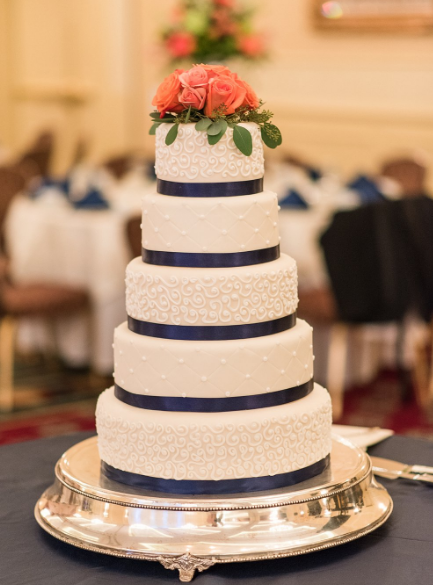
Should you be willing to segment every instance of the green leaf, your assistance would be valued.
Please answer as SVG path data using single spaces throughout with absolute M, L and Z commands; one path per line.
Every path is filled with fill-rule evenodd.
M 262 139 L 266 146 L 270 148 L 274 149 L 282 143 L 282 138 L 280 130 L 274 125 L 266 123 L 261 129 L 261 133 Z
M 156 111 L 150 113 L 150 117 L 153 119 L 161 121 L 173 121 L 175 118 L 175 116 L 169 113 L 166 113 L 162 119 L 160 116 L 160 112 Z
M 178 124 L 174 124 L 167 134 L 165 140 L 165 144 L 168 146 L 172 144 L 175 140 L 178 134 L 179 125 Z
M 208 134 L 208 141 L 209 145 L 214 145 L 219 142 L 224 135 L 227 129 L 227 123 L 220 132 L 216 135 L 212 135 Z
M 252 137 L 250 132 L 245 128 L 241 126 L 236 125 L 233 130 L 233 139 L 238 149 L 246 156 L 250 156 L 252 153 Z
M 261 136 L 264 143 L 264 144 L 270 148 L 275 149 L 278 145 L 276 140 L 266 132 L 266 131 L 262 126 L 261 131 Z
M 153 123 L 150 129 L 149 130 L 149 135 L 155 135 L 156 131 L 156 129 L 161 125 L 158 123 Z
M 184 124 L 188 123 L 190 117 L 191 111 L 191 106 L 189 106 L 185 119 Z
M 226 121 L 222 119 L 219 119 L 211 124 L 207 129 L 207 134 L 211 136 L 215 136 L 219 134 L 223 131 L 223 134 L 226 130 L 228 125 Z
M 202 118 L 201 120 L 196 123 L 195 128 L 198 131 L 206 131 L 209 126 L 213 123 L 211 119 L 207 118 Z

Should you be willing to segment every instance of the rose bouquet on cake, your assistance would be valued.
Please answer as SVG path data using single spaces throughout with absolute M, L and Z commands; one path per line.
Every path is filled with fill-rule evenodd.
M 252 24 L 253 9 L 239 5 L 235 0 L 182 0 L 176 5 L 171 24 L 162 31 L 162 41 L 172 61 L 178 64 L 186 59 L 190 59 L 196 62 L 205 61 L 223 61 L 233 58 L 239 58 L 251 60 L 257 60 L 265 56 L 265 46 L 263 36 L 255 31 Z
M 157 111 L 150 113 L 153 123 L 149 133 L 154 135 L 159 125 L 164 123 L 173 124 L 166 136 L 165 143 L 170 146 L 176 139 L 180 124 L 195 123 L 196 130 L 207 134 L 209 145 L 217 144 L 229 127 L 233 130 L 233 139 L 237 147 L 244 155 L 249 156 L 252 152 L 252 138 L 248 129 L 239 124 L 252 121 L 260 126 L 263 141 L 269 148 L 275 148 L 282 143 L 281 132 L 274 124 L 269 123 L 273 115 L 270 111 L 261 109 L 263 104 L 249 84 L 224 65 L 194 65 L 190 70 L 177 69 L 162 81 L 152 102 Z

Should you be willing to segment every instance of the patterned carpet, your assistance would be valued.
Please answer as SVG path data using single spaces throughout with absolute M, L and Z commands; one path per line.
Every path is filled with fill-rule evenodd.
M 15 407 L 13 413 L 0 415 L 0 444 L 5 444 L 70 433 L 82 430 L 91 430 L 95 429 L 94 415 L 97 396 L 106 388 L 112 384 L 112 378 L 92 374 L 85 370 L 69 369 L 55 359 L 32 357 L 18 359 L 15 370 Z
M 97 395 L 112 383 L 112 379 L 93 375 L 85 371 L 69 370 L 54 360 L 28 359 L 18 362 L 16 374 L 16 408 L 13 413 L 0 415 L 0 444 L 5 444 L 70 433 L 82 430 L 91 430 L 95 429 L 94 416 Z M 394 372 L 383 372 L 375 381 L 363 387 L 353 388 L 346 391 L 343 416 L 339 422 L 343 424 L 390 428 L 399 433 L 409 436 L 433 439 L 433 410 L 428 413 L 421 412 L 411 395 L 403 399 L 398 379 Z
M 373 427 L 378 426 L 391 429 L 402 435 L 420 438 L 433 439 L 433 407 L 428 412 L 424 412 L 417 406 L 412 391 L 404 399 L 396 372 L 385 371 L 381 373 L 373 382 L 362 387 L 352 388 L 346 391 L 343 416 L 338 422 L 342 424 L 365 426 Z

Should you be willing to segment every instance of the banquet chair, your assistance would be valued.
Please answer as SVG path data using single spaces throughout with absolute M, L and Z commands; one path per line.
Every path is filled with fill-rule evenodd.
M 4 224 L 9 207 L 12 200 L 25 186 L 25 179 L 19 171 L 18 169 L 13 166 L 7 167 L 0 167 L 0 231 Z
M 427 171 L 425 165 L 412 158 L 398 158 L 384 162 L 380 172 L 381 175 L 392 179 L 400 185 L 403 197 L 415 197 L 426 193 L 427 191 L 425 183 Z
M 39 317 L 54 319 L 63 315 L 75 313 L 86 309 L 89 304 L 88 294 L 84 290 L 65 286 L 46 284 L 38 284 L 16 285 L 10 282 L 7 276 L 7 264 L 6 259 L 2 258 L 0 264 L 1 279 L 0 284 L 0 411 L 7 412 L 12 411 L 14 404 L 14 351 L 17 320 L 24 317 Z
M 110 172 L 117 180 L 121 180 L 128 172 L 130 170 L 133 163 L 133 156 L 129 154 L 121 155 L 109 158 L 104 163 L 103 161 L 102 166 Z
M 137 257 L 142 255 L 141 228 L 141 216 L 132 216 L 127 220 L 126 225 L 126 234 L 129 247 L 132 257 Z
M 17 162 L 18 166 L 31 164 L 38 176 L 45 177 L 50 174 L 50 168 L 54 147 L 54 137 L 52 132 L 48 131 L 43 131 L 36 139 L 32 145 L 23 154 Z
M 402 388 L 407 394 L 408 380 L 404 369 L 402 356 L 405 337 L 405 324 L 408 316 L 415 315 L 427 323 L 433 318 L 433 242 L 431 238 L 433 231 L 433 200 L 426 197 L 414 197 L 397 201 L 388 201 L 351 210 L 336 213 L 331 223 L 320 239 L 331 283 L 330 288 L 317 291 L 300 291 L 299 315 L 316 322 L 326 323 L 331 326 L 331 338 L 328 363 L 328 383 L 337 418 L 342 409 L 348 335 L 351 328 L 377 323 L 397 325 L 398 332 L 395 349 Z M 432 389 L 428 399 L 420 399 L 421 394 L 415 390 L 415 396 L 420 407 L 425 409 L 431 401 Z

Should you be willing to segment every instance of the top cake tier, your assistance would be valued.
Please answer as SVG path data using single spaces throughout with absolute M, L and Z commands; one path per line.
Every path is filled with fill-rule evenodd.
M 171 124 L 161 124 L 156 131 L 156 162 L 155 167 L 157 178 L 161 181 L 166 181 L 180 183 L 222 183 L 252 181 L 262 179 L 264 174 L 264 166 L 263 145 L 259 126 L 253 123 L 243 123 L 239 125 L 248 129 L 252 135 L 253 151 L 250 156 L 246 156 L 239 151 L 233 140 L 233 131 L 230 127 L 216 145 L 209 145 L 206 133 L 197 131 L 194 124 L 180 124 L 176 141 L 169 146 L 165 144 L 166 136 L 172 126 Z

